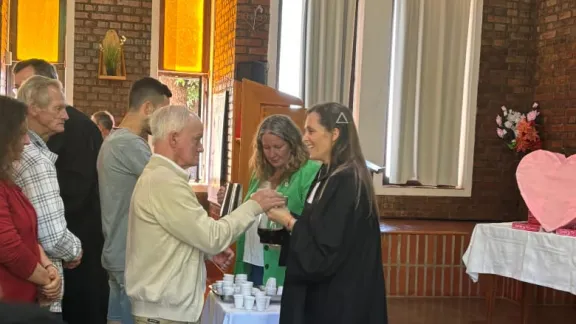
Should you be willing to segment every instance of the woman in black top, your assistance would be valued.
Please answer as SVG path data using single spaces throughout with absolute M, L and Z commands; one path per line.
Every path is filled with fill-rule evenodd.
M 304 141 L 310 152 L 310 159 L 322 161 L 323 165 L 310 189 L 303 213 L 297 220 L 285 209 L 276 209 L 269 211 L 268 216 L 292 232 L 287 256 L 286 276 L 281 307 L 280 324 L 356 323 L 361 324 L 387 324 L 387 306 L 382 261 L 378 213 L 371 176 L 366 166 L 351 113 L 348 108 L 334 102 L 313 106 L 307 113 Z

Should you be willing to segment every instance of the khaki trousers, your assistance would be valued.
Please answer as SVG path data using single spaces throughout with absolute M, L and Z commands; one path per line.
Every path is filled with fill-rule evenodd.
M 201 320 L 199 320 L 195 322 L 184 322 L 174 321 L 162 319 L 157 319 L 140 317 L 134 316 L 135 324 L 199 324 Z

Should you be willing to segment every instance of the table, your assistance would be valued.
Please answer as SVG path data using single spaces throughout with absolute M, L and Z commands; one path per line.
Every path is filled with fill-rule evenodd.
M 576 237 L 562 236 L 552 233 L 534 232 L 512 229 L 512 223 L 495 223 L 491 224 L 476 224 L 469 245 L 463 256 L 463 261 L 466 267 L 466 272 L 474 282 L 478 281 L 480 274 L 488 274 L 507 277 L 523 282 L 576 294 Z M 488 322 L 490 322 L 494 306 L 495 288 L 494 279 L 492 276 L 487 294 Z M 523 322 L 527 322 L 527 298 L 523 298 Z M 528 295 L 525 288 L 524 296 Z
M 243 309 L 235 309 L 233 303 L 227 303 L 223 302 L 211 292 L 210 292 L 205 303 L 201 317 L 200 324 L 278 324 L 280 315 L 280 304 L 274 303 L 270 304 L 269 308 L 264 311 L 257 311 L 255 308 L 251 311 Z

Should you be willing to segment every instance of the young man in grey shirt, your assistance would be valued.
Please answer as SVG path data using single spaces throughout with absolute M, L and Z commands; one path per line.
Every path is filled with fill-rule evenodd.
M 167 86 L 153 78 L 146 77 L 135 82 L 130 90 L 128 111 L 119 127 L 110 134 L 103 143 L 99 153 L 97 163 L 102 219 L 102 227 L 105 241 L 102 256 L 102 265 L 108 271 L 110 284 L 110 292 L 108 310 L 108 321 L 126 324 L 133 324 L 130 301 L 125 293 L 124 280 L 125 260 L 128 216 L 131 197 L 138 178 L 151 157 L 151 150 L 146 140 L 151 131 L 148 122 L 149 115 L 156 109 L 170 104 L 169 98 L 173 95 Z

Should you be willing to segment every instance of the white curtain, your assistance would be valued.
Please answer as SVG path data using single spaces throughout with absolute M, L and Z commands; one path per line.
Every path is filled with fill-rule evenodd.
M 465 95 L 469 77 L 467 72 L 469 57 L 472 53 L 469 35 L 473 35 L 471 20 L 475 23 L 475 10 L 471 10 L 472 0 L 397 0 L 395 9 L 390 102 L 388 116 L 387 161 L 390 183 L 403 184 L 410 180 L 416 180 L 425 185 L 435 186 L 440 185 L 458 186 L 459 177 L 459 165 L 463 107 L 469 103 Z
M 352 70 L 354 37 L 356 10 L 356 0 L 307 0 L 306 5 L 306 35 L 304 79 L 304 99 L 306 108 L 318 103 L 332 101 L 341 103 L 345 105 L 349 105 Z

